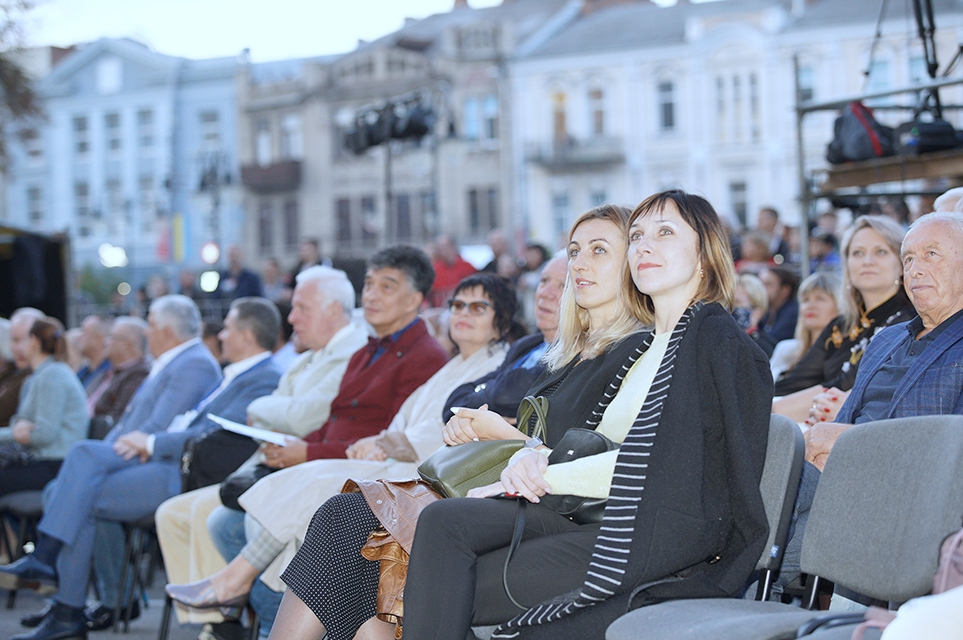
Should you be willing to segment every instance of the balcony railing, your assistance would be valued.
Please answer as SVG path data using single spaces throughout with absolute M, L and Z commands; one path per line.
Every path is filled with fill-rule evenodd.
M 300 186 L 301 178 L 301 161 L 295 160 L 286 160 L 273 163 L 265 166 L 257 165 L 250 165 L 242 166 L 241 171 L 242 185 L 258 193 L 269 193 L 295 190 Z
M 605 166 L 624 163 L 625 159 L 624 140 L 619 137 L 599 137 L 580 140 L 569 137 L 548 142 L 529 143 L 526 148 L 526 157 L 528 161 L 544 166 L 547 170 L 570 170 L 580 168 L 600 168 Z

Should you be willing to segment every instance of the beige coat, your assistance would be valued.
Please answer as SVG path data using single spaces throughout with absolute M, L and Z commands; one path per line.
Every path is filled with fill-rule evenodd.
M 417 477 L 417 468 L 421 461 L 443 445 L 441 415 L 447 398 L 456 387 L 486 375 L 501 364 L 507 351 L 507 344 L 496 347 L 481 349 L 466 359 L 457 355 L 408 398 L 384 433 L 403 433 L 419 458 L 416 462 L 350 460 L 346 459 L 315 460 L 276 472 L 263 479 L 242 495 L 239 501 L 249 515 L 253 517 L 275 538 L 288 543 L 286 549 L 262 574 L 262 580 L 274 590 L 284 590 L 279 575 L 299 548 L 311 519 L 318 507 L 339 492 L 348 478 L 369 479 L 403 479 Z
M 248 418 L 253 426 L 303 437 L 317 429 L 328 420 L 332 400 L 337 396 L 342 378 L 353 354 L 367 344 L 368 330 L 363 324 L 352 322 L 337 332 L 321 350 L 305 353 L 298 357 L 283 375 L 276 390 L 270 395 L 259 398 L 250 403 L 247 409 Z

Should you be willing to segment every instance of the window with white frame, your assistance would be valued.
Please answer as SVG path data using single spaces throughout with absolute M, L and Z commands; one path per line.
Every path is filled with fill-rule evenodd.
M 800 94 L 799 97 L 802 102 L 808 102 L 813 100 L 815 96 L 814 67 L 808 63 L 801 63 L 798 68 L 797 79 Z
M 205 110 L 200 112 L 199 116 L 202 150 L 208 152 L 215 151 L 219 151 L 221 147 L 221 131 L 220 116 L 218 110 Z
M 92 219 L 90 205 L 89 183 L 82 181 L 74 183 L 74 207 L 77 233 L 81 237 L 86 237 L 91 235 L 91 231 Z
M 266 166 L 271 164 L 273 155 L 272 151 L 270 123 L 266 117 L 262 117 L 257 119 L 255 126 L 255 149 L 256 161 L 259 166 Z
M 119 112 L 107 112 L 104 117 L 105 142 L 108 152 L 113 154 L 120 153 L 122 146 L 121 116 Z
M 139 178 L 138 185 L 138 198 L 141 215 L 141 225 L 143 231 L 148 232 L 152 230 L 157 216 L 157 207 L 155 181 L 153 176 L 149 175 L 144 175 Z
M 607 195 L 606 191 L 602 188 L 595 188 L 590 193 L 589 199 L 591 207 L 597 207 L 607 203 Z
M 140 109 L 137 113 L 138 137 L 138 145 L 141 150 L 147 150 L 153 148 L 155 142 L 154 131 L 154 113 L 150 108 Z
M 85 116 L 75 116 L 72 120 L 72 125 L 74 141 L 73 147 L 75 155 L 80 158 L 86 158 L 89 153 L 90 148 L 89 141 L 89 129 L 88 118 Z
M 570 200 L 568 192 L 558 192 L 552 195 L 552 226 L 556 237 L 564 235 L 568 228 L 570 223 Z
M 657 89 L 658 101 L 659 129 L 664 132 L 674 131 L 676 126 L 675 101 L 675 85 L 671 80 L 666 79 L 659 81 Z
M 300 160 L 303 156 L 303 147 L 301 127 L 301 119 L 299 114 L 292 113 L 284 115 L 281 121 L 281 153 L 282 159 L 291 160 Z
M 38 227 L 43 221 L 44 216 L 43 199 L 43 194 L 42 189 L 38 186 L 27 187 L 26 195 L 28 219 L 31 224 Z
M 20 136 L 27 159 L 30 164 L 35 165 L 42 163 L 43 159 L 43 151 L 42 138 L 39 131 L 34 128 L 30 128 L 21 132 Z
M 273 235 L 273 209 L 270 201 L 263 199 L 260 203 L 258 213 L 258 245 L 262 255 L 269 254 L 273 251 L 274 240 Z
M 866 93 L 871 94 L 889 91 L 892 87 L 892 73 L 890 61 L 886 59 L 876 59 L 871 62 L 867 84 Z M 870 105 L 885 105 L 892 104 L 893 96 L 883 97 L 865 101 Z
M 567 95 L 562 91 L 555 91 L 552 96 L 552 112 L 553 138 L 556 143 L 567 142 L 569 138 L 567 120 Z
M 727 102 L 725 92 L 725 78 L 721 75 L 716 77 L 716 129 L 718 141 L 723 143 L 727 141 Z
M 732 77 L 732 121 L 731 125 L 733 134 L 732 138 L 734 142 L 738 143 L 743 141 L 743 120 L 744 116 L 743 109 L 743 97 L 740 74 L 734 74 Z
M 499 108 L 497 95 L 491 94 L 484 97 L 482 104 L 482 116 L 483 120 L 482 127 L 482 134 L 485 139 L 493 140 L 498 138 L 498 128 L 499 124 L 498 113 Z
M 463 133 L 465 138 L 471 140 L 475 140 L 479 139 L 481 134 L 480 127 L 480 110 L 479 99 L 476 97 L 467 97 L 464 102 L 463 113 Z
M 590 119 L 590 130 L 593 137 L 601 137 L 605 135 L 605 116 L 604 93 L 601 88 L 594 88 L 588 91 L 588 99 Z
M 734 180 L 729 183 L 729 192 L 730 206 L 732 211 L 738 219 L 740 226 L 745 227 L 747 223 L 748 202 L 747 193 L 747 183 L 743 180 Z
M 759 142 L 761 135 L 761 125 L 759 83 L 757 73 L 749 73 L 749 114 L 750 120 L 749 124 L 750 130 L 750 135 L 752 142 Z

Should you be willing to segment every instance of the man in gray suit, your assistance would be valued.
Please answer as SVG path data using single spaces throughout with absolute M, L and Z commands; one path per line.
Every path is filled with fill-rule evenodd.
M 25 638 L 49 639 L 85 636 L 87 627 L 83 612 L 97 519 L 128 521 L 148 517 L 163 500 L 179 491 L 179 457 L 185 441 L 217 427 L 207 418 L 208 412 L 243 422 L 248 402 L 273 391 L 280 374 L 270 363 L 270 350 L 276 338 L 280 320 L 275 307 L 263 299 L 240 299 L 233 304 L 222 337 L 233 361 L 222 382 L 217 364 L 197 339 L 201 321 L 195 304 L 183 296 L 166 296 L 151 304 L 149 342 L 153 353 L 160 352 L 150 376 L 132 400 L 131 408 L 105 441 L 86 441 L 76 444 L 66 458 L 51 494 L 35 553 L 0 570 L 0 586 L 17 587 L 60 582 L 54 606 L 37 629 Z M 193 410 L 158 427 L 159 407 L 182 406 L 184 401 L 168 397 L 172 393 L 189 397 Z M 139 416 L 144 420 L 138 424 L 133 419 Z

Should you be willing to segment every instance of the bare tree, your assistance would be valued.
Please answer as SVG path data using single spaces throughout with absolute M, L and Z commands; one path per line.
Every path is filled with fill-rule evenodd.
M 34 90 L 30 79 L 12 55 L 23 45 L 23 21 L 27 14 L 36 4 L 35 0 L 0 0 L 0 171 L 5 166 L 8 152 L 6 136 L 12 131 L 5 123 L 20 123 L 15 132 L 20 133 L 24 125 L 42 117 L 42 108 Z

